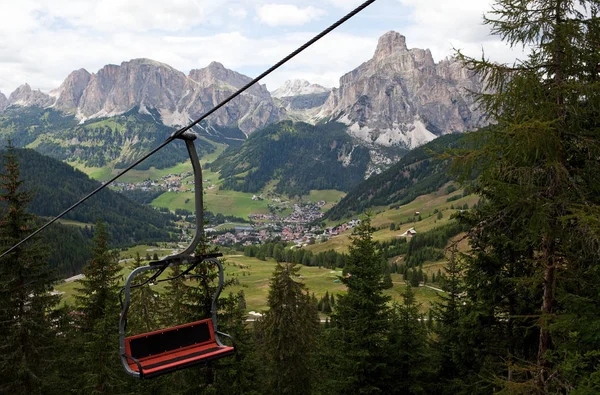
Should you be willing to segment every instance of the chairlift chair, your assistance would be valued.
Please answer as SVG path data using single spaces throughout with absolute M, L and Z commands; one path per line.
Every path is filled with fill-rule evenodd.
M 146 379 L 215 360 L 236 354 L 236 343 L 231 336 L 218 331 L 217 318 L 217 304 L 224 282 L 224 273 L 222 264 L 218 259 L 222 254 L 193 255 L 203 235 L 203 194 L 202 171 L 194 143 L 197 136 L 189 131 L 177 138 L 184 140 L 193 166 L 195 188 L 196 232 L 189 246 L 183 251 L 135 269 L 130 273 L 122 290 L 124 297 L 119 324 L 119 341 L 121 361 L 126 373 L 139 379 Z M 173 280 L 187 275 L 202 262 L 209 262 L 218 267 L 218 286 L 212 300 L 210 318 L 186 324 L 142 334 L 126 337 L 127 316 L 131 300 L 131 290 L 147 284 Z M 167 268 L 185 264 L 187 267 L 177 276 L 158 280 L 159 277 Z M 142 283 L 134 284 L 133 280 L 138 274 L 154 270 L 153 275 Z M 232 346 L 223 345 L 221 337 L 231 340 Z M 201 275 L 190 275 L 195 278 Z

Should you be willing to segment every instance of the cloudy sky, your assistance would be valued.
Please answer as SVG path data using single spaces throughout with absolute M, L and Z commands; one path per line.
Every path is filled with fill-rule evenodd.
M 254 77 L 362 2 L 363 0 L 78 0 L 19 0 L 3 2 L 0 14 L 0 91 L 8 95 L 18 86 L 26 82 L 34 88 L 48 91 L 58 86 L 72 70 L 82 68 L 94 73 L 107 63 L 119 64 L 128 59 L 143 57 L 164 62 L 186 73 L 191 69 L 204 67 L 215 59 L 227 67 Z M 392 29 L 406 36 L 408 47 L 430 48 L 436 62 L 452 53 L 453 46 L 477 57 L 483 49 L 495 61 L 510 62 L 521 53 L 511 50 L 488 33 L 489 29 L 481 24 L 482 14 L 490 9 L 491 0 L 377 0 L 373 5 L 266 80 L 269 90 L 274 90 L 287 79 L 302 78 L 330 87 L 338 85 L 339 77 L 369 59 L 375 50 L 378 37 Z

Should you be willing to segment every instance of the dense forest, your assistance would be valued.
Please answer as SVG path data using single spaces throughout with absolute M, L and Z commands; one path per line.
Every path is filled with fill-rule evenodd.
M 293 196 L 301 196 L 314 189 L 333 189 L 348 191 L 363 180 L 370 158 L 368 149 L 353 144 L 351 138 L 345 131 L 346 125 L 336 123 L 314 126 L 299 122 L 284 121 L 267 127 L 252 134 L 242 146 L 229 148 L 211 165 L 214 170 L 220 170 L 224 188 L 253 193 L 260 191 L 271 181 L 279 181 L 275 187 L 275 192 Z

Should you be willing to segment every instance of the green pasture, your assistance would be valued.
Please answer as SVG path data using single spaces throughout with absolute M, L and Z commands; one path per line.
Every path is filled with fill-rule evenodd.
M 316 203 L 320 201 L 325 201 L 327 203 L 324 208 L 326 210 L 330 209 L 344 197 L 346 196 L 346 193 L 341 191 L 335 190 L 311 190 L 308 195 L 302 195 L 302 201 L 311 202 Z
M 83 228 L 86 226 L 90 227 L 94 227 L 96 225 L 94 224 L 81 222 L 73 220 L 64 219 L 60 219 L 56 222 L 58 222 L 64 225 L 74 226 L 78 227 Z
M 252 194 L 228 190 L 219 190 L 217 188 L 210 190 L 206 190 L 204 197 L 207 210 L 216 213 L 221 213 L 225 215 L 230 215 L 243 218 L 247 218 L 249 214 L 265 214 L 269 213 L 268 207 L 269 201 L 265 200 L 260 201 L 256 200 L 252 200 Z M 174 192 L 166 192 L 155 199 L 151 204 L 153 207 L 165 207 L 171 210 L 180 209 L 194 210 L 194 194 L 191 192 L 178 193 Z
M 183 172 L 192 171 L 192 167 L 189 160 L 168 168 L 160 169 L 153 167 L 147 170 L 139 170 L 133 169 L 119 179 L 120 182 L 127 182 L 134 183 L 143 181 L 147 179 L 155 180 L 160 178 L 169 174 L 178 174 Z M 113 163 L 103 167 L 88 167 L 84 164 L 80 162 L 73 162 L 66 162 L 73 167 L 85 173 L 91 178 L 101 181 L 105 181 L 118 174 L 123 169 L 115 169 Z M 210 142 L 215 147 L 215 151 L 201 158 L 200 160 L 202 164 L 213 161 L 225 150 L 226 145 Z
M 267 309 L 267 300 L 270 279 L 277 263 L 272 259 L 265 261 L 239 255 L 230 255 L 225 257 L 226 261 L 225 267 L 226 279 L 236 279 L 240 284 L 229 287 L 224 290 L 223 295 L 233 292 L 244 291 L 247 305 L 247 311 L 263 311 Z M 300 280 L 305 283 L 311 294 L 314 293 L 318 299 L 327 293 L 340 294 L 346 291 L 345 286 L 335 280 L 341 275 L 341 271 L 315 267 L 303 267 L 299 270 Z M 76 282 L 58 284 L 55 288 L 58 292 L 63 292 L 63 301 L 74 305 L 76 289 L 81 286 Z M 437 296 L 436 292 L 428 288 L 421 287 L 416 289 L 417 299 L 422 304 L 422 308 L 425 312 Z M 405 286 L 399 275 L 393 274 L 394 288 L 384 291 L 396 301 L 401 301 L 401 294 L 404 290 Z M 131 269 L 131 262 L 122 263 L 123 281 Z M 164 291 L 165 283 L 160 283 L 156 286 L 159 291 Z M 129 250 L 128 254 L 133 253 L 137 250 Z M 140 246 L 141 250 L 149 246 Z M 145 252 L 140 255 L 145 256 Z

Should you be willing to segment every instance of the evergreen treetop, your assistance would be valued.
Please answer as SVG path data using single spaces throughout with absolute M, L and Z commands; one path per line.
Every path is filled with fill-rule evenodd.
M 498 0 L 485 22 L 498 35 L 512 46 L 520 46 L 530 49 L 527 58 L 511 66 L 494 63 L 486 59 L 473 59 L 458 53 L 462 61 L 485 80 L 488 89 L 478 97 L 481 108 L 495 123 L 484 132 L 472 136 L 472 149 L 463 151 L 456 162 L 466 180 L 480 172 L 472 188 L 487 202 L 465 217 L 473 227 L 470 237 L 473 250 L 465 275 L 468 291 L 477 302 L 471 314 L 485 315 L 487 322 L 494 322 L 496 332 L 489 340 L 488 354 L 496 353 L 504 340 L 511 356 L 506 358 L 509 366 L 497 370 L 497 376 L 505 377 L 508 388 L 516 389 L 519 381 L 529 384 L 528 390 L 546 393 L 568 386 L 552 353 L 556 345 L 552 329 L 563 325 L 561 315 L 573 307 L 569 301 L 582 294 L 570 281 L 595 271 L 599 261 L 600 219 L 600 136 L 598 132 L 600 113 L 600 25 L 598 14 L 600 4 L 595 0 Z M 515 355 L 524 365 L 515 370 L 510 362 Z M 529 338 L 532 325 L 540 332 L 536 341 Z M 572 343 L 570 351 L 576 354 L 585 350 Z M 476 284 L 494 284 L 494 291 Z M 536 343 L 536 352 L 532 353 L 530 342 Z M 600 344 L 590 344 L 585 347 L 597 348 Z
M 53 277 L 47 261 L 48 252 L 39 242 L 34 241 L 22 245 L 0 260 L 0 341 L 2 345 L 0 356 L 0 368 L 3 373 L 0 378 L 0 392 L 25 393 L 35 394 L 42 393 L 49 385 L 46 375 L 53 370 L 53 361 L 51 357 L 57 344 L 55 340 L 56 330 L 52 320 L 61 318 L 54 311 L 59 301 L 59 297 L 51 294 Z M 0 220 L 0 249 L 4 251 L 20 241 L 34 230 L 35 217 L 27 212 L 27 207 L 33 195 L 24 191 L 17 159 L 13 148 L 10 144 L 4 157 L 4 165 L 5 173 L 0 175 L 1 182 L 0 200 L 6 204 Z

